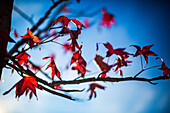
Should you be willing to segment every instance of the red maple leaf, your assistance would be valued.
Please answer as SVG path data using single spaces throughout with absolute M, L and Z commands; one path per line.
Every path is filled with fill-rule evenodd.
M 85 29 L 85 26 L 79 21 L 75 19 L 71 19 L 72 22 L 76 25 L 77 29 L 80 29 L 81 30 L 83 26 Z M 80 27 L 79 28 L 79 26 L 80 26 Z
M 29 44 L 31 48 L 35 45 L 33 44 L 36 43 L 40 46 L 39 42 L 40 40 L 37 36 L 33 36 L 33 35 L 32 31 L 28 28 L 27 29 L 27 34 L 23 36 L 21 36 L 22 38 L 27 39 L 28 39 Z
M 58 70 L 54 61 L 54 56 L 50 56 L 52 57 L 45 57 L 42 59 L 46 59 L 50 58 L 51 59 L 50 63 L 47 67 L 46 69 L 49 69 L 47 68 L 51 67 L 52 71 L 51 77 L 52 75 L 52 81 L 54 79 L 54 75 L 55 75 L 61 80 L 62 80 L 60 76 L 60 71 Z
M 71 43 L 69 48 L 71 48 L 72 52 L 73 50 L 73 52 L 77 49 L 75 48 L 80 49 L 79 45 L 78 44 L 76 39 L 78 39 L 78 35 L 81 34 L 81 30 L 77 29 L 78 30 L 72 30 L 68 31 L 70 32 L 70 37 L 72 37 L 67 40 L 72 42 Z
M 79 56 L 81 57 L 77 60 L 79 61 L 74 63 L 76 63 L 76 66 L 74 66 L 73 65 L 72 70 L 77 70 L 79 75 L 80 73 L 81 75 L 82 76 L 79 76 L 84 78 L 85 73 L 90 71 L 86 70 L 86 66 L 87 64 L 85 60 L 84 60 L 82 56 Z
M 156 54 L 149 49 L 153 46 L 153 44 L 151 45 L 144 46 L 142 49 L 138 46 L 136 45 L 130 45 L 136 48 L 137 50 L 134 56 L 135 57 L 137 57 L 139 55 L 143 55 L 145 59 L 145 63 L 146 61 L 145 66 L 146 66 L 148 62 L 148 56 L 152 55 L 153 56 L 157 56 L 157 54 Z
M 16 98 L 19 98 L 22 94 L 23 96 L 24 92 L 27 92 L 28 94 L 28 90 L 31 90 L 30 97 L 32 97 L 31 94 L 32 96 L 32 92 L 36 97 L 38 100 L 36 92 L 36 88 L 41 89 L 34 77 L 28 76 L 24 76 L 21 80 L 14 85 L 10 90 L 6 91 L 3 95 L 5 95 L 9 93 L 9 92 L 15 88 L 16 88 Z
M 105 87 L 96 83 L 91 83 L 89 89 L 86 91 L 91 91 L 89 98 L 89 101 L 92 97 L 94 93 L 94 97 L 95 99 L 97 95 L 96 94 L 95 88 L 103 89 L 104 91 Z
M 24 51 L 22 51 L 22 52 L 15 56 L 15 57 L 20 65 L 24 64 L 25 66 L 28 62 L 28 58 L 32 57 Z
M 116 21 L 114 15 L 111 14 L 106 11 L 107 10 L 103 8 L 102 10 L 101 8 L 102 15 L 103 13 L 102 18 L 101 25 L 104 26 L 108 27 L 109 29 L 111 25 L 112 24 L 116 25 Z
M 122 61 L 119 57 L 116 61 L 116 63 L 112 66 L 117 66 L 115 70 L 115 72 L 119 72 L 118 71 L 120 72 L 120 76 L 123 76 L 123 71 L 122 73 L 121 67 L 126 66 L 125 64 L 133 62 L 131 61 L 127 61 L 129 60 Z M 123 63 L 124 62 L 126 63 Z
M 58 23 L 58 22 L 62 22 L 63 26 L 64 27 L 68 27 L 69 22 L 71 21 L 76 25 L 77 29 L 80 29 L 81 30 L 83 26 L 85 29 L 85 26 L 79 21 L 75 19 L 70 19 L 65 16 L 60 16 L 54 21 L 54 25 Z M 79 26 L 80 26 L 80 27 L 79 28 Z
M 72 57 L 71 60 L 70 65 L 74 63 L 75 62 L 80 58 L 81 54 L 79 51 L 79 50 L 75 52 L 74 52 Z
M 158 68 L 163 71 L 163 76 L 165 76 L 169 75 L 170 77 L 170 70 L 165 64 L 162 58 L 157 57 L 156 59 L 158 59 L 158 58 L 162 61 L 161 68 Z
M 62 22 L 62 23 L 64 27 L 68 27 L 68 23 L 70 22 L 70 19 L 65 16 L 60 16 L 54 21 L 54 25 L 58 23 L 58 22 Z
M 102 72 L 101 75 L 101 77 L 109 77 L 105 75 L 107 74 L 106 73 L 114 66 L 110 65 L 106 64 L 108 63 L 103 62 L 104 57 L 101 56 L 96 54 L 95 58 L 94 59 L 95 64 L 97 65 Z
M 113 54 L 118 55 L 121 59 L 125 66 L 127 66 L 127 64 L 124 60 L 124 59 L 129 57 L 130 54 L 129 53 L 124 51 L 126 49 L 124 48 L 113 49 L 112 45 L 108 42 L 105 44 L 104 45 L 108 50 L 106 56 L 107 57 L 109 57 Z

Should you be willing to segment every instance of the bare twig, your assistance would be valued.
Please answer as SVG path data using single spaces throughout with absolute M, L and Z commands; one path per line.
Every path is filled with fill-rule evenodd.
M 49 89 L 41 85 L 39 85 L 42 89 L 52 94 L 60 96 L 74 101 L 77 99 L 75 99 L 70 96 L 60 93 L 57 92 Z
M 148 82 L 155 85 L 156 84 L 158 83 L 152 83 L 152 81 L 161 80 L 170 79 L 170 77 L 166 76 L 157 76 L 159 77 L 150 78 L 152 79 L 142 78 L 127 77 L 123 78 L 100 78 L 102 77 L 98 78 L 92 77 L 93 78 L 81 79 L 77 80 L 63 81 L 65 80 L 61 81 L 54 81 L 49 85 L 59 85 L 64 84 L 62 85 L 66 84 L 64 85 L 69 84 L 77 84 L 91 82 L 99 81 L 110 82 L 114 82 L 129 81 L 141 81 Z
M 14 10 L 26 20 L 33 25 L 34 25 L 34 22 L 32 18 L 31 18 L 21 10 L 17 7 L 14 5 L 13 8 L 14 6 Z

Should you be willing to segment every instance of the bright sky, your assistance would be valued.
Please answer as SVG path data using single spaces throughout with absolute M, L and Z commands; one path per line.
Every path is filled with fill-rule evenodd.
M 170 80 L 158 81 L 159 85 L 153 85 L 143 82 L 131 82 L 133 81 L 116 83 L 99 83 L 108 87 L 104 90 L 97 90 L 97 98 L 90 101 L 87 101 L 89 94 L 90 93 L 85 91 L 81 93 L 70 93 L 75 97 L 80 98 L 80 101 L 75 102 L 50 94 L 47 92 L 37 90 L 38 102 L 34 96 L 30 101 L 28 97 L 22 95 L 19 101 L 15 98 L 15 90 L 11 91 L 8 95 L 3 96 L 2 94 L 13 86 L 13 85 L 22 78 L 15 73 L 11 76 L 11 70 L 4 69 L 2 79 L 5 81 L 0 83 L 0 113 L 50 113 L 166 113 L 170 112 Z M 95 50 L 95 46 L 96 42 L 103 42 L 101 43 L 110 42 L 113 46 L 113 48 L 126 48 L 130 52 L 135 52 L 134 48 L 128 46 L 135 44 L 142 47 L 151 44 L 155 45 L 150 49 L 158 54 L 162 58 L 163 58 L 168 67 L 170 67 L 170 53 L 169 55 L 170 29 L 170 2 L 161 2 L 161 0 L 156 2 L 151 0 L 147 1 L 133 0 L 128 1 L 110 0 L 80 0 L 79 4 L 74 0 L 72 5 L 69 5 L 71 9 L 77 10 L 86 9 L 82 11 L 88 12 L 105 7 L 110 14 L 114 14 L 117 21 L 117 26 L 113 26 L 109 29 L 104 27 L 100 27 L 100 32 L 98 29 L 101 16 L 100 13 L 93 17 L 88 17 L 88 19 L 98 21 L 91 28 L 83 30 L 78 42 L 83 42 L 83 56 L 87 62 L 94 58 Z M 41 52 L 37 49 L 28 52 L 31 56 L 31 60 L 38 64 L 45 64 L 46 62 L 42 60 L 42 58 L 51 54 L 52 53 L 56 53 L 56 63 L 64 76 L 67 78 L 71 78 L 77 74 L 77 72 L 64 71 L 64 66 L 68 59 L 69 53 L 65 56 L 61 46 L 54 44 L 48 44 L 43 46 Z M 49 0 L 15 0 L 14 4 L 19 8 L 30 16 L 33 16 L 34 21 L 37 22 L 44 14 L 44 13 L 53 3 Z M 16 29 L 20 35 L 25 35 L 27 27 L 31 28 L 30 24 L 14 11 L 12 21 L 12 28 Z M 134 62 L 127 68 L 123 68 L 124 76 L 132 76 L 140 71 L 140 66 L 139 57 L 135 58 L 130 58 Z M 163 73 L 155 68 L 140 75 L 148 78 L 159 75 Z M 99 71 L 93 63 L 90 63 L 86 68 L 94 72 Z M 149 62 L 148 67 L 161 62 L 159 61 L 154 61 L 155 57 L 149 57 Z M 101 44 L 99 47 L 99 54 L 105 55 L 106 50 Z M 119 77 L 119 74 L 115 74 L 112 70 L 108 75 Z M 88 88 L 88 84 L 82 84 L 79 88 Z M 83 17 L 80 18 L 74 17 L 83 22 Z M 74 84 L 73 86 L 69 86 L 69 88 L 75 88 Z M 50 68 L 47 73 L 51 74 Z M 11 34 L 14 40 L 19 40 L 14 38 L 12 34 Z M 9 49 L 13 45 L 9 44 Z

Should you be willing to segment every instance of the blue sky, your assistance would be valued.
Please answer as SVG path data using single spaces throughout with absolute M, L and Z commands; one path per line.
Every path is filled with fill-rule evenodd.
M 131 82 L 133 81 L 116 83 L 99 83 L 108 87 L 104 90 L 97 90 L 97 98 L 90 101 L 86 101 L 89 95 L 86 91 L 79 93 L 71 93 L 73 96 L 81 99 L 81 101 L 75 102 L 50 94 L 44 91 L 37 91 L 39 100 L 37 101 L 35 97 L 30 100 L 26 96 L 22 96 L 19 100 L 15 99 L 15 90 L 11 91 L 8 95 L 4 96 L 2 94 L 7 90 L 12 87 L 15 83 L 21 79 L 21 77 L 15 73 L 11 76 L 11 70 L 4 69 L 2 79 L 5 81 L 0 83 L 0 113 L 40 113 L 38 112 L 45 113 L 49 112 L 52 113 L 104 113 L 165 113 L 170 111 L 169 104 L 170 106 L 170 81 L 167 80 L 163 81 L 158 81 L 159 85 L 153 85 L 143 82 Z M 98 30 L 101 14 L 88 18 L 91 20 L 98 18 L 95 23 L 91 28 L 83 30 L 78 42 L 83 42 L 83 56 L 87 62 L 93 58 L 95 53 L 95 46 L 96 42 L 110 42 L 113 46 L 113 48 L 122 48 L 126 47 L 126 50 L 130 52 L 135 52 L 135 49 L 128 46 L 134 44 L 141 46 L 152 44 L 155 45 L 150 49 L 162 57 L 169 68 L 170 66 L 169 53 L 170 45 L 169 47 L 170 37 L 170 13 L 169 2 L 154 1 L 150 0 L 148 1 L 132 0 L 128 1 L 120 0 L 122 1 L 114 0 L 80 0 L 79 5 L 75 0 L 70 6 L 70 8 L 78 10 L 84 8 L 89 11 L 105 7 L 110 14 L 114 14 L 118 24 L 117 26 L 112 26 L 110 30 L 102 26 L 100 33 Z M 69 52 L 65 57 L 61 46 L 54 44 L 42 45 L 42 50 L 34 49 L 27 52 L 31 55 L 31 60 L 38 64 L 45 64 L 45 62 L 40 59 L 52 53 L 56 53 L 56 63 L 64 76 L 61 77 L 70 78 L 77 76 L 77 72 L 64 71 L 64 68 L 66 61 L 71 54 Z M 15 0 L 14 4 L 25 12 L 30 16 L 33 16 L 34 21 L 37 22 L 44 14 L 44 13 L 53 3 L 49 0 Z M 16 29 L 20 35 L 24 35 L 26 33 L 26 29 L 31 26 L 28 22 L 15 12 L 13 12 L 12 27 Z M 134 62 L 127 68 L 123 68 L 124 76 L 132 76 L 140 71 L 139 57 L 135 58 L 129 58 Z M 144 73 L 140 75 L 148 78 L 153 77 L 158 75 L 162 75 L 162 71 L 155 69 L 144 72 Z M 161 61 L 154 61 L 155 57 L 149 57 L 149 62 L 148 66 L 151 66 L 155 64 L 161 64 Z M 99 71 L 93 63 L 90 63 L 86 68 L 94 72 Z M 105 55 L 106 50 L 101 44 L 99 47 L 99 54 Z M 77 87 L 73 85 L 67 88 L 88 88 L 88 84 L 83 84 Z M 115 77 L 120 77 L 112 71 L 108 75 Z M 45 72 L 51 74 L 50 69 Z M 77 19 L 83 21 L 83 17 Z M 41 74 L 37 72 L 37 76 L 41 76 Z M 12 47 L 10 43 L 8 49 Z

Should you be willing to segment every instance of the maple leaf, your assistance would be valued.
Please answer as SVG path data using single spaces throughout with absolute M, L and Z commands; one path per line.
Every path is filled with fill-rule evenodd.
M 139 55 L 143 55 L 145 59 L 145 63 L 146 61 L 145 66 L 146 66 L 148 62 L 148 56 L 152 55 L 153 56 L 157 56 L 157 54 L 156 54 L 149 49 L 153 46 L 153 44 L 151 45 L 144 46 L 142 49 L 138 46 L 136 45 L 130 45 L 136 48 L 137 50 L 134 56 L 135 57 L 137 57 Z
M 28 28 L 27 29 L 27 34 L 23 36 L 21 36 L 22 38 L 27 39 L 28 37 L 29 44 L 31 49 L 34 45 L 34 43 L 35 43 L 39 44 L 37 45 L 40 46 L 39 42 L 40 40 L 37 36 L 33 36 L 33 35 L 32 31 Z
M 28 94 L 28 90 L 31 90 L 30 96 L 31 98 L 32 96 L 31 97 L 32 93 L 31 95 L 32 92 L 36 97 L 38 100 L 36 92 L 36 88 L 41 89 L 34 77 L 29 76 L 25 76 L 18 82 L 10 89 L 3 94 L 4 95 L 8 94 L 9 92 L 15 88 L 16 88 L 16 98 L 19 98 L 22 94 L 23 96 L 24 92 L 27 92 Z
M 109 77 L 105 75 L 107 74 L 106 73 L 114 66 L 110 65 L 106 64 L 108 63 L 103 62 L 104 57 L 101 56 L 96 54 L 95 59 L 94 57 L 94 61 L 95 63 L 102 72 L 101 75 L 101 77 Z
M 165 76 L 169 75 L 170 77 L 170 70 L 165 64 L 162 58 L 157 57 L 156 59 L 158 59 L 158 58 L 162 61 L 161 68 L 158 68 L 163 71 L 163 76 Z
M 78 28 L 78 30 L 70 30 L 70 37 L 72 37 L 68 39 L 68 41 L 71 40 L 71 43 L 69 49 L 70 47 L 73 52 L 74 52 L 76 48 L 80 49 L 80 48 L 76 40 L 77 38 L 78 40 L 78 35 L 82 33 L 81 32 Z
M 75 24 L 77 28 L 81 30 L 83 26 L 85 28 L 86 28 L 81 22 L 75 19 L 71 19 L 71 21 Z M 80 29 L 79 27 L 80 25 Z
M 120 76 L 123 76 L 123 73 L 121 69 L 120 68 L 127 65 L 124 64 L 131 63 L 133 61 L 129 61 L 127 60 L 123 61 L 119 58 L 115 60 L 117 61 L 116 62 L 113 66 L 113 67 L 116 66 L 117 66 L 115 70 L 115 72 L 119 72 L 118 71 L 120 72 Z M 126 63 L 123 63 L 124 62 Z
M 124 48 L 113 49 L 112 45 L 108 42 L 105 44 L 103 42 L 103 44 L 108 50 L 106 56 L 107 57 L 109 57 L 113 54 L 118 55 L 121 59 L 125 66 L 127 66 L 127 64 L 124 60 L 124 59 L 129 57 L 130 54 L 129 53 L 124 51 L 126 49 Z
M 79 56 L 81 57 L 77 60 L 79 61 L 74 63 L 76 63 L 76 66 L 74 66 L 73 65 L 72 70 L 77 70 L 79 75 L 80 73 L 81 75 L 82 76 L 79 76 L 84 78 L 85 73 L 90 71 L 88 70 L 86 70 L 86 66 L 87 64 L 85 60 L 84 60 L 82 56 Z
M 103 13 L 102 18 L 101 25 L 103 26 L 107 26 L 105 27 L 110 28 L 111 24 L 112 24 L 116 25 L 116 21 L 114 15 L 111 14 L 106 11 L 107 10 L 103 8 L 102 10 L 101 8 L 102 15 Z
M 60 16 L 54 21 L 54 25 L 58 23 L 58 22 L 62 22 L 63 26 L 64 27 L 68 27 L 69 22 L 72 21 L 76 26 L 78 30 L 79 28 L 81 30 L 83 26 L 85 29 L 85 26 L 79 21 L 73 18 L 74 19 L 70 19 L 65 16 Z M 80 28 L 79 27 L 80 25 Z
M 2 70 L 5 65 L 4 63 L 4 59 L 8 52 L 7 51 L 7 46 L 8 42 L 15 42 L 5 31 L 1 30 L 0 31 L 0 79 L 1 81 Z
M 54 25 L 58 23 L 58 22 L 62 22 L 63 26 L 66 27 L 68 26 L 68 23 L 72 20 L 70 19 L 65 16 L 60 16 L 54 21 Z
M 15 56 L 15 57 L 20 65 L 24 64 L 25 66 L 28 62 L 28 58 L 32 57 L 24 51 L 22 49 L 22 52 Z
M 51 59 L 50 64 L 47 66 L 46 71 L 50 66 L 52 70 L 52 72 L 51 77 L 52 75 L 52 80 L 54 80 L 54 75 L 55 75 L 61 80 L 62 80 L 60 76 L 60 71 L 58 70 L 54 61 L 54 56 L 50 56 L 52 57 L 45 57 L 42 59 L 46 59 L 50 58 Z
M 91 91 L 89 98 L 89 101 L 92 97 L 94 93 L 94 97 L 95 99 L 97 95 L 96 94 L 95 88 L 103 89 L 104 91 L 105 87 L 96 83 L 91 83 L 89 89 L 86 91 Z
M 70 65 L 77 61 L 80 57 L 81 56 L 81 52 L 79 50 L 75 52 L 74 52 L 72 57 L 71 60 Z

